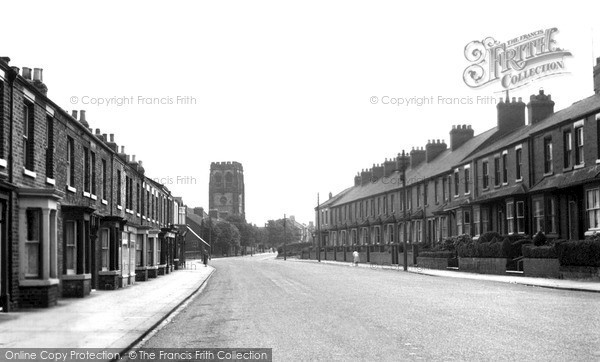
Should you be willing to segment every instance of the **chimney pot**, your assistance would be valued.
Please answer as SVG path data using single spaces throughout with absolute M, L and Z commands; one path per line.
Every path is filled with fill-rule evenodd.
M 82 122 L 86 121 L 86 114 L 85 116 L 86 111 L 84 110 L 80 110 L 80 121 Z
M 77 120 L 78 120 L 78 111 L 76 110 L 72 110 L 72 114 L 71 114 L 74 119 Z
M 136 162 L 135 158 L 137 157 L 134 155 L 132 155 L 131 158 L 132 162 Z
M 113 143 L 114 143 L 114 134 L 110 134 L 109 136 L 110 138 L 110 142 Z
M 101 133 L 100 129 L 98 128 L 95 129 L 95 134 L 98 135 L 102 134 Z
M 8 65 L 10 62 L 10 57 L 4 56 L 2 57 L 0 57 L 0 61 L 2 61 L 6 63 Z
M 121 153 L 124 154 L 125 152 L 125 146 L 121 146 Z

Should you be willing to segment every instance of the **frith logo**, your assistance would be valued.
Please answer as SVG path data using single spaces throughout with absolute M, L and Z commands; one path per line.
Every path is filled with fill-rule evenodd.
M 470 88 L 478 88 L 498 82 L 505 89 L 515 89 L 541 78 L 565 73 L 564 57 L 573 55 L 568 51 L 557 47 L 554 37 L 558 31 L 557 27 L 544 30 L 540 30 L 517 37 L 503 43 L 498 42 L 493 37 L 488 37 L 481 41 L 473 41 L 466 45 L 464 52 L 465 58 L 472 64 L 467 67 L 463 74 L 464 81 Z

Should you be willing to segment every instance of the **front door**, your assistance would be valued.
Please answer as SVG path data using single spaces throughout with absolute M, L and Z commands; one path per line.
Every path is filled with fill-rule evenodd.
M 575 201 L 569 201 L 568 206 L 568 240 L 578 240 L 578 214 L 577 205 Z

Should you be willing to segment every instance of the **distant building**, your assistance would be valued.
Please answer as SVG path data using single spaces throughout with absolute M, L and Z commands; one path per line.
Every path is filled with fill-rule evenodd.
M 218 217 L 224 218 L 231 215 L 236 215 L 245 217 L 245 194 L 243 170 L 242 163 L 235 162 L 215 162 L 211 163 L 210 171 L 209 192 L 209 212 L 213 217 L 213 212 L 217 213 Z

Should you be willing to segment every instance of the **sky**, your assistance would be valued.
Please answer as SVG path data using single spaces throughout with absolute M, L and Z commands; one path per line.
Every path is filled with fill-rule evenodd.
M 9 56 L 14 67 L 42 68 L 50 99 L 66 110 L 86 110 L 88 123 L 104 133 L 114 133 L 117 144 L 143 162 L 148 176 L 164 182 L 174 195 L 182 197 L 187 206 L 208 208 L 208 181 L 211 161 L 238 161 L 244 165 L 247 220 L 258 225 L 289 215 L 304 223 L 312 222 L 318 194 L 321 202 L 352 185 L 357 172 L 414 147 L 424 147 L 428 139 L 447 139 L 453 124 L 471 124 L 477 134 L 496 126 L 495 99 L 503 96 L 503 88 L 497 83 L 473 90 L 463 80 L 463 71 L 471 64 L 464 56 L 465 45 L 491 36 L 500 43 L 543 29 L 558 28 L 554 38 L 559 47 L 573 54 L 564 59 L 564 74 L 539 79 L 509 93 L 526 100 L 541 88 L 553 97 L 556 111 L 593 94 L 592 71 L 595 57 L 600 57 L 600 29 L 598 25 L 599 3 L 582 1 L 530 3 L 518 1 L 484 2 L 450 2 L 348 1 L 285 1 L 113 1 L 91 2 L 69 1 L 15 1 L 3 4 L 0 56 Z M 434 99 L 430 104 L 416 105 L 416 99 Z

